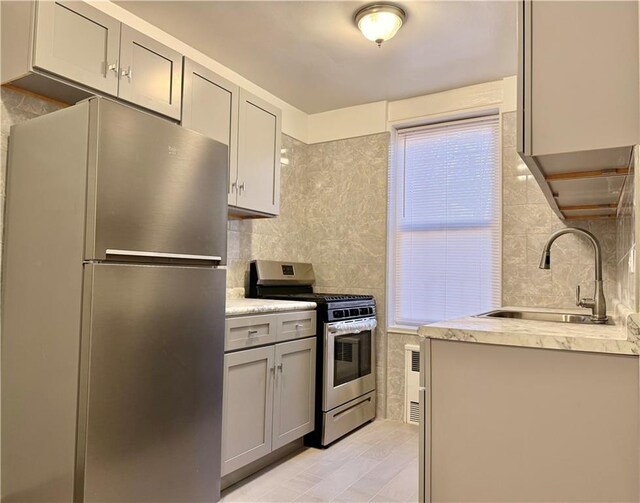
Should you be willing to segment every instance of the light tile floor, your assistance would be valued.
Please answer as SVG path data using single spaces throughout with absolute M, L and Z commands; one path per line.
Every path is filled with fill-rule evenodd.
M 289 456 L 282 461 L 259 472 L 224 491 L 221 500 L 226 503 L 239 502 L 387 502 L 417 502 L 418 495 L 418 427 L 394 421 L 376 421 L 356 431 L 324 450 L 307 448 Z

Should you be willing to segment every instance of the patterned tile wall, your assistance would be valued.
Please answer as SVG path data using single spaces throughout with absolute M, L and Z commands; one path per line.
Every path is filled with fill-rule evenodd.
M 564 308 L 575 307 L 575 287 L 580 284 L 585 295 L 590 295 L 593 288 L 594 270 L 594 256 L 591 244 L 583 238 L 572 235 L 564 235 L 554 243 L 551 250 L 552 264 L 550 270 L 539 270 L 538 265 L 543 247 L 551 233 L 566 226 L 551 209 L 530 172 L 516 152 L 516 112 L 503 114 L 502 162 L 503 184 L 503 306 L 556 307 Z M 592 220 L 588 221 L 572 221 L 568 226 L 584 228 L 592 232 L 599 239 L 603 252 L 603 271 L 605 295 L 610 307 L 616 295 L 616 226 L 614 220 Z
M 227 288 L 241 288 L 245 286 L 245 277 L 248 270 L 248 264 L 251 259 L 309 261 L 310 235 L 305 224 L 309 204 L 307 194 L 308 178 L 306 170 L 307 160 L 307 145 L 283 134 L 282 139 L 281 190 L 280 217 L 272 219 L 260 219 L 228 220 L 228 267 Z
M 377 409 L 379 417 L 385 417 L 387 376 L 386 371 L 387 343 L 385 306 L 387 183 L 389 133 L 380 134 L 311 145 L 308 148 L 308 170 L 309 176 L 307 225 L 310 232 L 310 259 L 317 269 L 318 289 L 324 292 L 338 291 L 343 293 L 372 294 L 376 300 L 379 326 L 376 332 Z
M 244 286 L 248 260 L 260 259 L 303 261 L 313 263 L 316 275 L 316 290 L 323 292 L 373 294 L 376 299 L 380 327 L 385 327 L 386 212 L 388 148 L 389 134 L 374 135 L 311 145 L 306 145 L 283 134 L 283 163 L 281 167 L 281 213 L 277 219 L 229 221 L 228 246 L 229 259 L 227 288 L 234 289 Z M 383 416 L 385 411 L 386 365 L 386 332 L 379 327 L 376 334 L 378 406 L 379 415 Z
M 635 175 L 635 168 L 626 177 L 618 207 L 616 224 L 617 228 L 616 256 L 617 262 L 617 297 L 624 306 L 636 312 L 640 309 L 637 296 L 637 284 L 638 278 L 635 273 L 636 261 L 636 228 L 635 210 L 637 206 L 635 186 L 638 182 Z M 638 157 L 638 148 L 636 147 L 635 163 L 636 167 L 640 161 Z

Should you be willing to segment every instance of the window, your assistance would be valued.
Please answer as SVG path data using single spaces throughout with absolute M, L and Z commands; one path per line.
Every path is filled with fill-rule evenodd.
M 389 187 L 390 229 L 390 301 L 393 324 L 414 326 L 487 311 L 500 305 L 501 293 L 500 165 L 499 118 L 491 116 L 398 130 Z

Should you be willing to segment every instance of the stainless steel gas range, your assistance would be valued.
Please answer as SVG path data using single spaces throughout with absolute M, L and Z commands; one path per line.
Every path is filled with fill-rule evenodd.
M 318 347 L 323 349 L 317 352 L 316 405 L 315 430 L 305 437 L 305 444 L 318 447 L 326 446 L 363 424 L 374 419 L 376 410 L 375 347 L 376 308 L 373 296 L 316 293 L 312 290 L 315 279 L 312 264 L 257 260 L 251 262 L 248 281 L 249 297 L 313 301 L 318 305 Z

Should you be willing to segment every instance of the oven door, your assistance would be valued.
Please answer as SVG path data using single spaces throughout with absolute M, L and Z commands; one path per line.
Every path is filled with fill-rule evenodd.
M 328 411 L 351 400 L 375 389 L 375 345 L 374 336 L 376 324 L 376 318 L 365 318 L 325 324 L 324 337 L 324 385 L 323 410 Z

